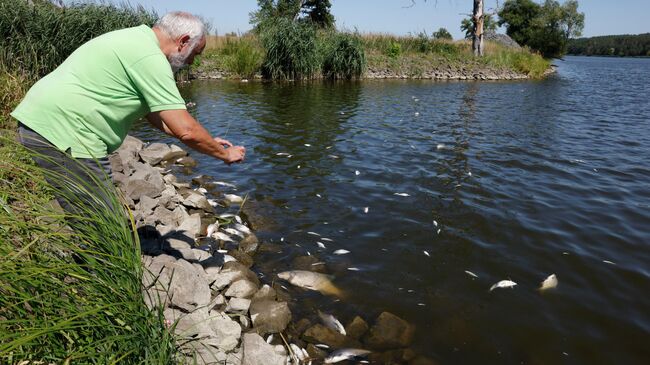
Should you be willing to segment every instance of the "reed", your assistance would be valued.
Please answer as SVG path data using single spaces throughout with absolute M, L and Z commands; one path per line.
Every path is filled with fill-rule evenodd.
M 105 188 L 101 193 L 109 198 L 108 202 L 98 199 L 90 202 L 69 191 L 84 192 L 97 196 L 98 191 L 94 184 L 43 170 L 29 162 L 33 153 L 5 137 L 0 140 L 0 246 L 0 363 L 14 364 L 23 362 L 111 364 L 115 363 L 166 364 L 173 361 L 175 350 L 172 336 L 165 327 L 162 313 L 149 311 L 143 300 L 141 279 L 142 269 L 138 239 L 122 210 L 112 208 L 121 206 L 114 189 Z M 63 195 L 76 207 L 76 213 L 63 212 L 50 203 L 52 195 Z M 62 182 L 67 188 L 63 191 L 56 191 L 44 180 L 45 176 Z
M 319 48 L 321 49 L 322 55 L 322 71 L 323 77 L 330 79 L 346 79 L 359 78 L 365 70 L 366 66 L 366 59 L 364 50 L 360 38 L 357 34 L 345 33 L 337 33 L 327 32 L 322 34 Z
M 266 53 L 262 69 L 262 73 L 264 77 L 277 80 L 290 79 L 309 79 L 314 77 L 320 68 L 320 57 L 317 49 L 316 32 L 315 28 L 305 23 L 294 22 L 288 19 L 280 18 L 262 29 L 260 37 Z

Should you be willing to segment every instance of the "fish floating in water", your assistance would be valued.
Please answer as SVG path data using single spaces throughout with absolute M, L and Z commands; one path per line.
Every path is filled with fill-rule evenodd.
M 333 254 L 340 255 L 342 255 L 350 253 L 350 251 L 343 249 L 339 249 L 335 251 L 334 250 Z
M 222 186 L 231 188 L 235 188 L 237 187 L 233 184 L 225 182 L 219 181 L 215 181 L 213 182 L 215 185 Z
M 360 171 L 356 170 L 355 171 L 355 175 L 358 175 L 356 176 L 360 175 Z
M 312 235 L 317 236 L 321 236 L 321 235 L 315 232 L 310 231 L 306 233 Z
M 430 257 L 430 255 L 428 251 L 424 250 L 423 252 L 426 256 Z
M 246 226 L 240 223 L 238 223 L 234 225 L 234 227 L 235 229 L 241 232 L 245 235 L 249 235 L 252 234 L 251 230 Z
M 363 210 L 366 215 L 369 211 L 369 207 L 364 207 Z
M 292 270 L 278 273 L 279 278 L 287 281 L 293 285 L 320 292 L 327 295 L 343 296 L 343 292 L 332 283 L 329 276 L 324 274 L 302 270 Z
M 406 193 L 394 193 L 394 195 L 398 196 L 407 197 L 411 195 L 407 193 Z
M 323 242 L 318 241 L 317 243 L 318 247 L 324 249 L 326 248 L 325 244 L 321 243 Z
M 226 201 L 230 204 L 239 204 L 243 203 L 243 198 L 237 195 L 233 194 L 225 194 L 224 197 Z
M 338 319 L 332 315 L 327 313 L 324 313 L 319 310 L 317 311 L 318 315 L 323 323 L 328 327 L 340 333 L 345 336 L 346 335 L 347 335 L 344 327 Z
M 478 278 L 478 276 L 474 273 L 470 271 L 466 270 L 464 272 L 470 276 L 474 278 Z
M 356 358 L 363 357 L 371 353 L 371 351 L 360 349 L 349 348 L 340 349 L 335 351 L 330 354 L 324 359 L 324 363 L 328 364 L 335 363 L 346 360 L 351 360 Z
M 491 292 L 493 290 L 497 288 L 512 288 L 517 285 L 514 281 L 508 280 L 502 280 L 498 282 L 490 287 L 489 291 Z
M 556 288 L 558 284 L 558 280 L 555 274 L 552 274 L 546 278 L 541 284 L 539 290 L 543 291 L 545 290 L 552 289 Z

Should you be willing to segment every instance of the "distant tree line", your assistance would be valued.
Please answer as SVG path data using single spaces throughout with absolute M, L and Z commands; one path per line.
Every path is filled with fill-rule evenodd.
M 612 56 L 628 56 L 632 57 L 639 56 L 650 56 L 650 33 L 635 35 L 611 35 L 586 38 L 570 39 L 568 46 L 568 54 L 577 55 L 585 55 L 589 56 L 593 55 Z

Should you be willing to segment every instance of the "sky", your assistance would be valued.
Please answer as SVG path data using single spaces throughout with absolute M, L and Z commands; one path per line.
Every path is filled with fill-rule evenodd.
M 473 1 L 469 0 L 414 0 L 415 4 L 410 0 L 331 0 L 332 6 L 331 11 L 336 20 L 336 24 L 339 29 L 357 30 L 362 33 L 387 33 L 397 35 L 417 34 L 424 31 L 429 35 L 441 27 L 446 28 L 456 40 L 463 37 L 460 27 L 461 20 L 471 13 Z M 650 0 L 579 0 L 579 11 L 585 12 L 585 25 L 582 36 L 588 37 L 601 35 L 650 33 L 650 24 L 645 18 Z M 222 35 L 229 32 L 243 33 L 251 29 L 249 22 L 249 13 L 257 9 L 257 0 L 128 0 L 132 5 L 140 4 L 147 8 L 156 10 L 159 14 L 175 10 L 181 10 L 204 16 L 214 24 L 213 32 Z M 493 11 L 497 4 L 497 0 L 485 0 L 485 12 Z

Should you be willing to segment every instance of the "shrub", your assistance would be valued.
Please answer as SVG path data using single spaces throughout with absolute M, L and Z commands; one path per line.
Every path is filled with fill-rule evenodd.
M 262 65 L 263 59 L 263 53 L 260 48 L 255 39 L 251 37 L 246 37 L 236 40 L 228 39 L 222 53 L 227 57 L 224 62 L 227 70 L 237 75 L 242 78 L 252 78 Z
M 350 79 L 360 77 L 366 66 L 366 62 L 365 53 L 360 38 L 357 34 L 341 33 L 329 33 L 324 43 L 323 50 L 322 73 L 325 78 L 334 79 Z
M 391 41 L 388 46 L 385 52 L 386 55 L 391 58 L 395 58 L 399 57 L 402 53 L 402 49 L 401 44 L 395 41 Z
M 294 22 L 290 19 L 280 18 L 261 29 L 260 37 L 266 52 L 262 68 L 262 73 L 265 78 L 276 79 L 297 79 L 312 78 L 320 67 L 316 43 L 316 32 L 312 25 L 301 22 Z

